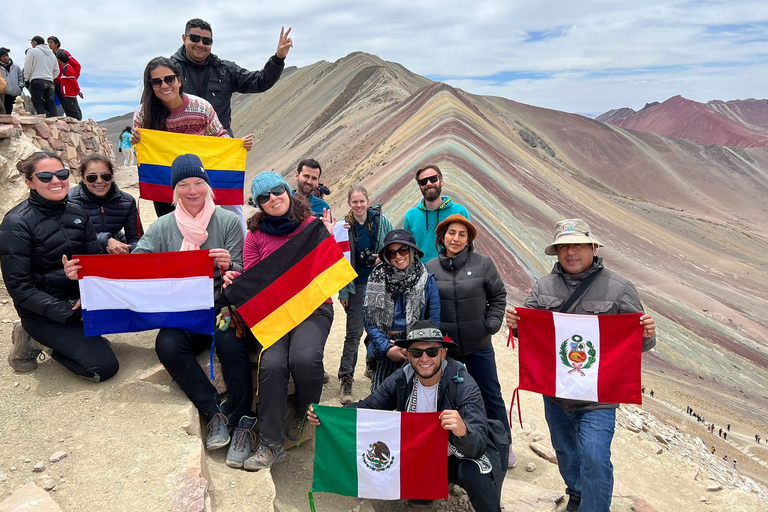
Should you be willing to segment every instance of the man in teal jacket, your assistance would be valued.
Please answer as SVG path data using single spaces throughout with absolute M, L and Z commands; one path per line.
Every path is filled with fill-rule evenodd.
M 436 228 L 440 221 L 456 213 L 470 219 L 469 213 L 464 206 L 454 202 L 450 196 L 442 196 L 443 177 L 438 165 L 429 165 L 416 170 L 415 179 L 423 196 L 423 200 L 405 213 L 404 228 L 413 234 L 417 244 L 424 254 L 421 260 L 424 264 L 437 256 L 437 250 L 435 245 L 436 237 Z

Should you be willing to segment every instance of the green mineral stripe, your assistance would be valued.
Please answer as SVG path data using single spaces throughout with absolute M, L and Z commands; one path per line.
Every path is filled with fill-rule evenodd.
M 314 410 L 322 424 L 316 429 L 315 438 L 315 454 L 312 492 L 329 492 L 349 496 L 357 496 L 358 490 L 356 439 L 357 409 L 347 408 L 314 405 Z

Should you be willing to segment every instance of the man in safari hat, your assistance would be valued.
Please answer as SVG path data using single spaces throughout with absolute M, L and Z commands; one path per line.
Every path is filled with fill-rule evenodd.
M 553 240 L 544 250 L 545 254 L 558 257 L 551 273 L 540 278 L 524 303 L 524 307 L 572 314 L 597 315 L 644 312 L 634 285 L 621 275 L 604 268 L 602 258 L 597 256 L 598 248 L 603 246 L 594 236 L 588 224 L 582 219 L 564 219 L 555 225 Z M 597 512 L 609 512 L 613 486 L 613 468 L 610 458 L 610 449 L 615 427 L 615 412 L 618 404 L 592 402 L 544 396 L 544 408 L 553 446 L 556 451 L 559 470 L 567 486 L 566 493 L 570 496 L 566 511 Z M 639 318 L 643 329 L 643 352 L 651 349 L 656 343 L 654 322 L 650 315 L 644 314 Z M 506 317 L 508 328 L 516 330 L 519 318 L 514 309 L 508 309 Z M 569 306 L 569 298 L 578 289 L 579 294 Z M 584 288 L 580 288 L 581 283 L 588 280 Z

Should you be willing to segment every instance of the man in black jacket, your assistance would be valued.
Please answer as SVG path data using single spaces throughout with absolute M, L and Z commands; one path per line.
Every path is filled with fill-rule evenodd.
M 184 92 L 204 98 L 213 106 L 222 124 L 229 134 L 233 134 L 231 127 L 231 111 L 230 100 L 233 93 L 261 93 L 269 89 L 277 82 L 284 68 L 284 61 L 290 49 L 293 45 L 290 37 L 291 27 L 286 32 L 282 27 L 276 54 L 269 58 L 263 69 L 259 71 L 249 71 L 238 66 L 235 62 L 221 59 L 216 55 L 211 53 L 213 41 L 212 28 L 206 21 L 196 18 L 188 21 L 185 27 L 185 32 L 182 36 L 183 45 L 170 59 L 178 67 L 183 79 Z
M 370 396 L 360 402 L 352 403 L 349 407 L 407 412 L 429 412 L 442 411 L 440 419 L 443 429 L 449 430 L 448 457 L 448 480 L 465 489 L 475 510 L 479 512 L 500 511 L 500 493 L 506 470 L 508 438 L 503 426 L 497 420 L 487 420 L 481 393 L 476 383 L 461 364 L 447 357 L 447 348 L 453 343 L 448 339 L 444 339 L 440 329 L 430 320 L 416 322 L 404 340 L 396 341 L 396 345 L 407 349 L 409 363 L 386 379 Z M 315 426 L 321 425 L 311 406 L 307 414 L 308 422 Z

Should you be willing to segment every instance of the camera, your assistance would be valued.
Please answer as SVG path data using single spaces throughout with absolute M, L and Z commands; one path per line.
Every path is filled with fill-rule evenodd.
M 376 255 L 374 255 L 368 247 L 366 249 L 358 251 L 358 259 L 363 262 L 366 266 L 371 267 L 376 266 Z

